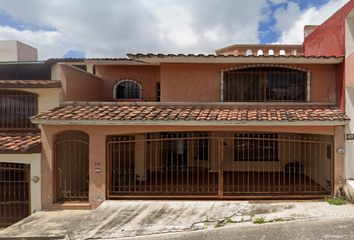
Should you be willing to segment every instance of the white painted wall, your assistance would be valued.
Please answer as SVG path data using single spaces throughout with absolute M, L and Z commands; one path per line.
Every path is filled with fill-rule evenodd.
M 16 41 L 17 47 L 17 60 L 20 61 L 36 61 L 38 60 L 38 56 L 37 49 L 23 43 L 18 41 Z
M 60 63 L 58 63 L 54 65 L 51 68 L 51 80 L 61 80 L 60 65 Z
M 37 61 L 38 59 L 37 49 L 23 43 L 13 40 L 2 40 L 4 41 L 0 41 L 0 61 Z
M 0 157 L 0 162 L 30 164 L 30 178 L 37 176 L 41 178 L 41 156 L 40 152 L 35 154 L 1 154 Z M 41 210 L 41 180 L 38 181 L 40 182 L 34 183 L 32 180 L 30 185 L 31 203 L 31 213 L 35 213 L 33 212 Z

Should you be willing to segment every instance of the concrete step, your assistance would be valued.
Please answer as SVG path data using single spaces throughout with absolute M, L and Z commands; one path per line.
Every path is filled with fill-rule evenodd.
M 58 203 L 52 204 L 46 207 L 44 210 L 92 210 L 92 208 L 91 204 L 87 203 L 76 203 L 67 202 L 63 203 Z

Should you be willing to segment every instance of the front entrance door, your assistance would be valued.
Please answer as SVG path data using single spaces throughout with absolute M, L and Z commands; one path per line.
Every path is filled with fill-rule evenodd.
M 89 185 L 89 138 L 86 133 L 79 131 L 67 131 L 58 136 L 55 143 L 55 202 L 67 202 L 88 201 Z

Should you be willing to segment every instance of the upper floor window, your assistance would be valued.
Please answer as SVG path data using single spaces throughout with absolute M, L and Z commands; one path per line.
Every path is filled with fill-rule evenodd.
M 113 93 L 113 98 L 116 99 L 138 99 L 138 100 L 142 99 L 142 89 L 141 85 L 137 82 L 133 80 L 130 80 L 126 79 L 120 81 L 114 86 Z
M 267 65 L 250 65 L 248 66 L 243 66 L 225 70 L 223 72 L 223 85 L 222 94 L 224 102 L 283 102 L 287 101 L 300 102 L 304 102 L 309 101 L 309 97 L 307 93 L 309 92 L 307 80 L 309 75 L 309 71 L 303 69 L 292 67 L 275 65 L 271 66 Z
M 30 122 L 29 117 L 33 116 L 33 115 L 37 114 L 37 94 L 27 92 L 11 90 L 0 90 L 0 128 L 12 128 L 10 129 L 19 128 L 35 128 L 35 125 Z

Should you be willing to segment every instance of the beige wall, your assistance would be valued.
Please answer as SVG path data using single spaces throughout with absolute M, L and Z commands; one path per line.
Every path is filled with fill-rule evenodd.
M 4 40 L 0 41 L 0 61 L 37 61 L 38 59 L 37 49 L 25 44 L 15 40 Z
M 58 88 L 12 88 L 8 90 L 16 90 L 30 92 L 38 94 L 38 113 L 40 113 L 59 106 L 60 92 L 61 90 Z
M 37 153 L 39 154 L 1 154 L 0 157 L 0 162 L 18 163 L 25 164 L 30 164 L 30 178 L 37 176 L 41 178 L 41 154 Z M 40 179 L 40 181 L 36 183 L 35 184 L 32 180 L 30 183 L 31 205 L 31 213 L 34 213 L 34 211 L 38 211 L 42 209 L 41 206 L 41 189 L 42 179 Z
M 151 66 L 137 65 L 131 66 L 123 65 L 125 66 L 109 65 L 95 65 L 96 71 L 96 75 L 102 78 L 102 86 L 101 101 L 109 101 L 113 99 L 113 89 L 115 84 L 121 80 L 128 79 L 133 80 L 137 82 L 141 85 L 143 89 L 142 93 L 143 97 L 142 101 L 157 101 L 157 92 L 156 83 L 160 81 L 160 66 Z
M 61 97 L 61 101 L 100 101 L 101 87 L 101 79 L 89 73 L 66 64 L 60 64 L 61 73 L 62 89 Z

